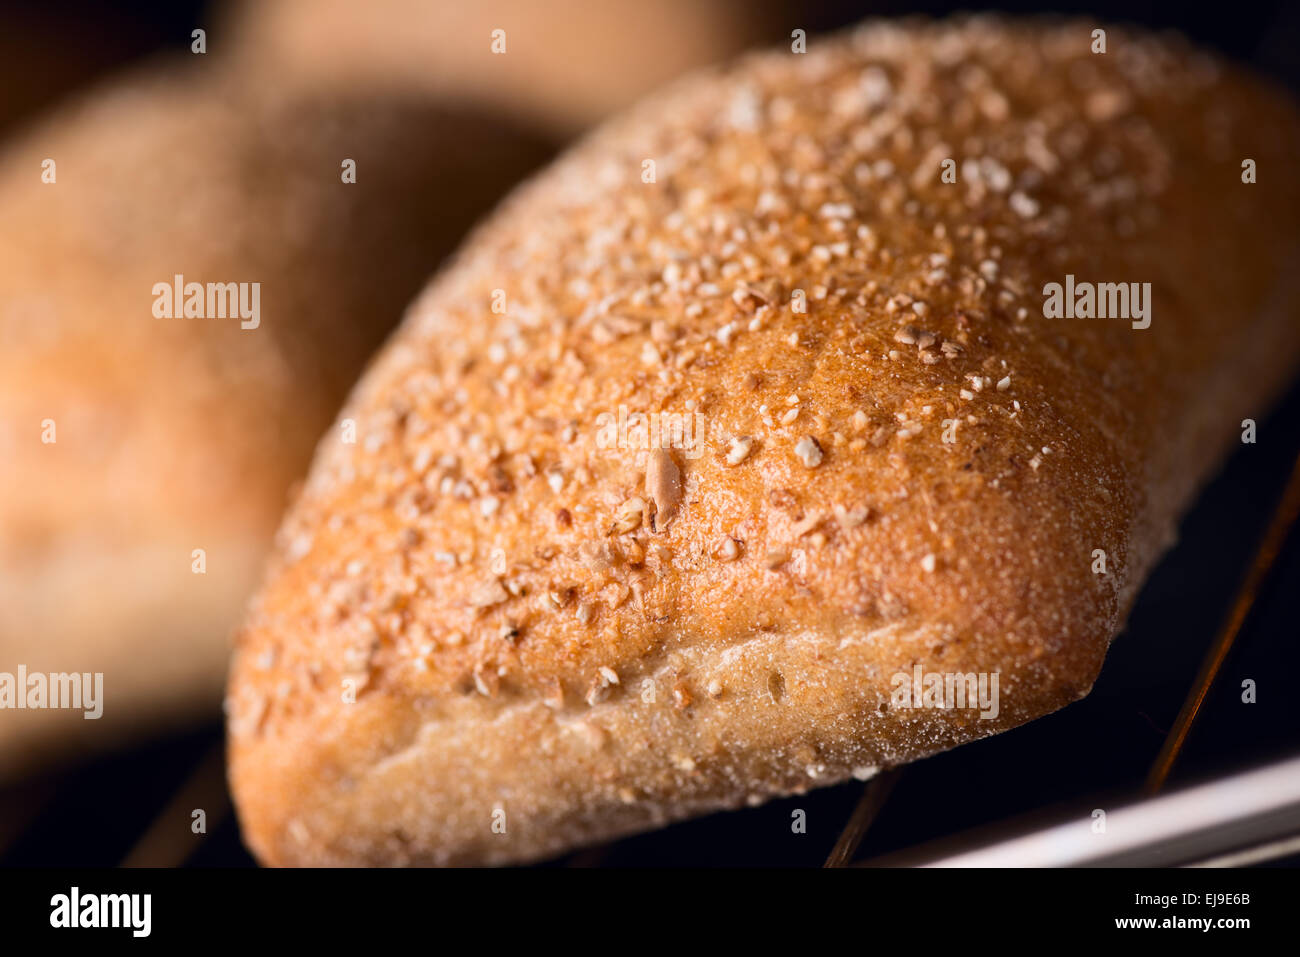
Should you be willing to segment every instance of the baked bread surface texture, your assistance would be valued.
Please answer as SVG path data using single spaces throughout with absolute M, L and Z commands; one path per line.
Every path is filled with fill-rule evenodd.
M 263 862 L 282 865 L 497 863 L 538 859 L 578 845 L 870 774 L 1029 721 L 1087 694 L 1138 590 L 1199 484 L 1288 378 L 1299 346 L 1292 274 L 1300 209 L 1292 171 L 1300 134 L 1286 98 L 1177 41 L 1110 29 L 1106 55 L 1090 52 L 1092 24 L 973 21 L 869 25 L 810 45 L 808 54 L 764 53 L 677 85 L 600 130 L 509 200 L 419 299 L 341 413 L 358 427 L 354 445 L 328 432 L 238 642 L 227 701 L 232 781 L 247 842 Z M 1149 328 L 1124 318 L 1046 318 L 1044 285 L 1077 281 L 1150 283 Z M 897 706 L 896 675 L 997 673 L 997 711 Z M 677 414 L 696 439 L 663 442 L 608 426 L 625 412 Z M 1259 183 L 1242 183 L 1242 159 L 1256 160 Z

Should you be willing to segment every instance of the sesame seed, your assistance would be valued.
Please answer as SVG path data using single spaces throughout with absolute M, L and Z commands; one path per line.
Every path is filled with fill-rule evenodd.
M 789 551 L 783 547 L 778 546 L 767 549 L 764 558 L 764 565 L 770 570 L 775 570 L 786 563 L 789 559 Z
M 838 522 L 845 528 L 853 528 L 864 524 L 869 517 L 871 512 L 870 507 L 864 506 L 849 509 L 842 505 L 836 505 L 834 511 Z
M 614 524 L 611 529 L 611 534 L 621 535 L 637 529 L 641 525 L 646 505 L 645 501 L 639 497 L 632 497 L 625 501 L 619 509 Z
M 1016 191 L 1009 196 L 1009 204 L 1014 212 L 1023 218 L 1032 218 L 1038 214 L 1040 208 L 1039 203 L 1022 192 Z
M 655 449 L 648 454 L 645 479 L 645 488 L 647 495 L 654 504 L 655 510 L 652 526 L 656 532 L 665 529 L 676 513 L 682 497 L 682 483 L 680 470 L 667 450 Z
M 733 437 L 729 444 L 725 459 L 727 465 L 733 467 L 739 465 L 748 458 L 752 451 L 755 443 L 753 437 L 749 436 Z
M 796 444 L 794 451 L 806 467 L 811 468 L 819 466 L 823 459 L 823 450 L 816 440 L 810 436 L 803 436 Z
M 470 606 L 477 609 L 483 609 L 506 601 L 511 597 L 499 580 L 494 580 L 479 587 L 470 597 Z
M 485 663 L 481 663 L 473 670 L 473 680 L 476 688 L 483 696 L 491 698 L 496 696 L 499 690 L 500 680 L 497 671 L 489 667 Z
M 675 709 L 679 711 L 683 710 L 691 704 L 693 699 L 688 689 L 685 684 L 679 681 L 672 687 L 672 695 Z

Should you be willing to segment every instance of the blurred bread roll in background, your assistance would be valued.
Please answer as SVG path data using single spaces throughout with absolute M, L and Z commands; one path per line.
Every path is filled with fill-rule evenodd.
M 589 125 L 690 69 L 722 60 L 770 37 L 771 2 L 747 3 L 736 0 L 600 0 L 487 0 L 481 3 L 444 0 L 245 0 L 235 5 L 224 31 L 229 55 L 263 69 L 275 68 L 276 83 L 436 88 L 546 122 L 557 130 L 574 131 Z
M 85 721 L 80 711 L 8 710 L 0 721 L 0 777 L 55 756 L 217 714 L 229 638 L 293 483 L 354 377 L 422 282 L 477 216 L 547 151 L 537 138 L 485 112 L 440 104 L 428 96 L 315 95 L 209 69 L 200 57 L 147 66 L 68 105 L 0 151 L 0 455 L 0 672 L 104 672 L 103 717 Z M 160 290 L 179 278 L 204 285 L 195 312 L 234 312 L 236 299 L 206 284 L 239 284 L 257 319 L 185 316 L 188 293 L 169 307 Z M 343 182 L 347 160 L 355 161 L 355 183 Z

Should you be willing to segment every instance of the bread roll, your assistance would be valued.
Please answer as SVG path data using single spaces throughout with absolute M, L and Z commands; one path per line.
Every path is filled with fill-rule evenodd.
M 366 0 L 243 0 L 220 31 L 224 54 L 276 77 L 278 83 L 405 90 L 435 89 L 489 105 L 566 132 L 582 129 L 691 68 L 721 61 L 758 41 L 767 29 L 769 4 L 726 0 L 602 0 L 598 4 L 582 0 L 475 0 Z
M 1109 29 L 1107 53 L 1092 53 L 1094 23 L 976 20 L 867 25 L 794 54 L 781 49 L 675 86 L 600 131 L 511 198 L 421 297 L 345 406 L 362 438 L 348 446 L 328 431 L 238 641 L 228 696 L 231 778 L 247 842 L 262 861 L 278 865 L 505 863 L 538 859 L 578 846 L 873 773 L 1026 722 L 1086 695 L 1140 587 L 1199 485 L 1288 379 L 1300 351 L 1295 262 L 1300 200 L 1293 174 L 1300 124 L 1286 97 L 1174 39 Z M 1145 318 L 1048 318 L 1044 289 L 1068 281 L 1151 283 Z M 999 678 L 997 706 L 977 710 L 953 698 L 899 700 L 920 667 L 924 690 L 931 675 Z M 640 433 L 620 413 L 662 416 Z M 1256 162 L 1258 183 L 1242 182 L 1245 158 Z
M 327 99 L 255 91 L 193 61 L 150 66 L 66 108 L 3 151 L 0 174 L 0 456 L 0 672 L 103 672 L 104 716 L 86 721 L 80 711 L 0 710 L 0 776 L 57 755 L 218 713 L 230 639 L 294 482 L 368 355 L 462 230 L 542 154 L 536 139 L 485 116 L 417 100 Z M 185 283 L 233 283 L 258 284 L 260 319 L 189 317 L 157 317 L 158 284 L 170 288 L 180 275 Z M 356 161 L 355 183 L 343 183 L 344 160 Z

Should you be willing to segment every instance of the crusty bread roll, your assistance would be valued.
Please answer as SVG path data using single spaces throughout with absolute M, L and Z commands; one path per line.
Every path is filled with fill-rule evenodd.
M 365 0 L 240 0 L 219 33 L 224 54 L 274 76 L 279 83 L 405 90 L 432 89 L 490 105 L 565 132 L 583 129 L 689 69 L 721 61 L 766 37 L 769 4 L 732 0 L 600 0 L 474 0 Z
M 58 755 L 218 712 L 231 637 L 285 505 L 290 485 L 305 470 L 313 445 L 370 353 L 463 230 L 543 153 L 535 139 L 483 115 L 415 100 L 321 99 L 252 89 L 193 60 L 146 68 L 80 100 L 3 149 L 0 175 L 0 457 L 0 672 L 104 672 L 103 717 L 86 721 L 79 710 L 0 710 L 0 776 Z M 259 283 L 259 319 L 211 318 L 156 318 L 157 284 L 172 285 L 179 274 L 186 283 L 249 283 Z M 356 161 L 355 183 L 342 182 L 346 159 Z
M 356 445 L 327 432 L 238 642 L 227 703 L 233 788 L 248 845 L 270 865 L 522 862 L 687 817 L 870 774 L 1026 722 L 1086 695 L 1135 596 L 1199 484 L 1285 382 L 1300 351 L 1295 264 L 1300 198 L 1294 172 L 1300 125 L 1286 97 L 1175 40 L 1110 29 L 1106 54 L 1091 53 L 1093 23 L 974 21 L 870 25 L 811 45 L 805 56 L 777 50 L 677 86 L 600 131 L 511 199 L 416 302 L 341 414 L 358 422 Z M 1149 320 L 1046 317 L 1044 287 L 1081 281 L 1151 283 Z M 998 675 L 997 709 L 899 707 L 897 675 Z M 659 444 L 617 424 L 621 409 L 702 420 L 694 445 L 659 421 Z M 1257 163 L 1258 183 L 1242 182 L 1245 158 Z

